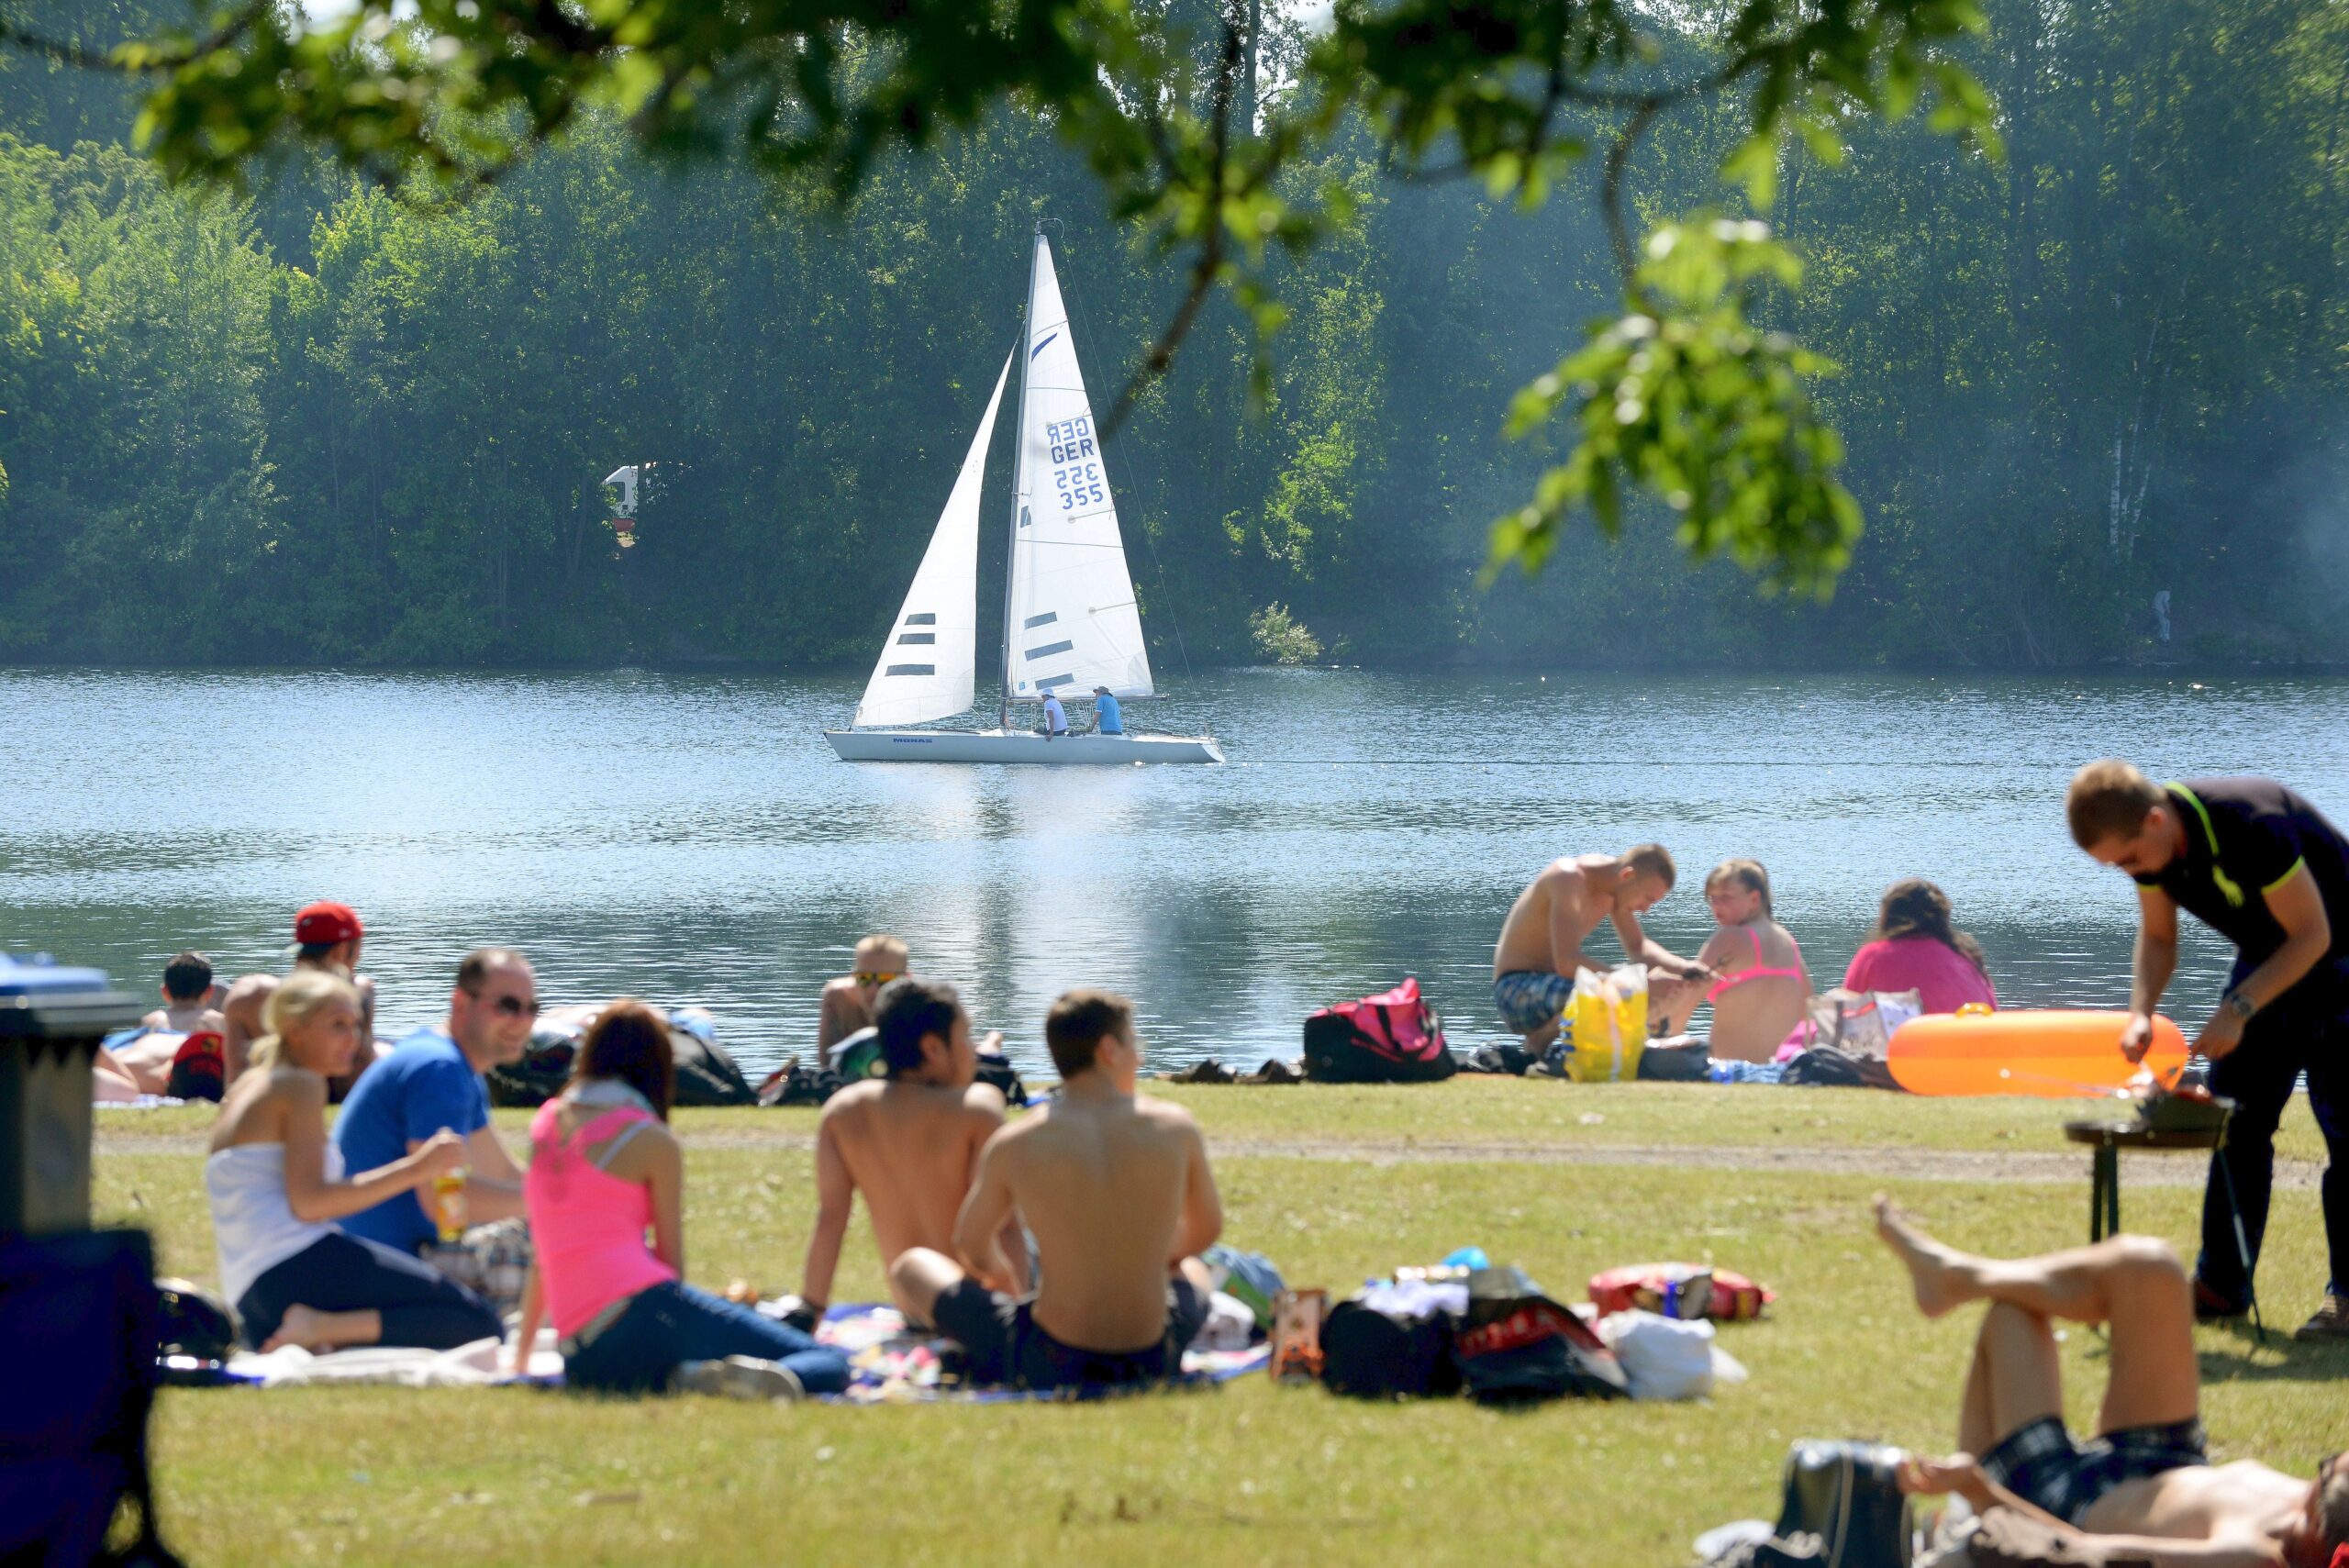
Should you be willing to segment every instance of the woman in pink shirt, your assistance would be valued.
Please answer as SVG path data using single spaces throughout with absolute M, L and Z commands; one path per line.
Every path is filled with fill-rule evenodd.
M 1854 993 L 1918 990 L 1926 1013 L 1954 1013 L 1968 1003 L 1996 1007 L 1997 999 L 1981 947 L 1970 934 L 1953 928 L 1951 900 L 1935 884 L 1912 877 L 1895 884 L 1884 895 L 1876 925 L 1852 960 L 1842 984 Z
M 849 1380 L 845 1357 L 796 1329 L 683 1284 L 682 1150 L 666 1123 L 675 1078 L 667 1020 L 641 1003 L 622 1001 L 603 1011 L 578 1048 L 572 1081 L 561 1095 L 541 1106 L 531 1127 L 532 1157 L 523 1189 L 537 1256 L 525 1292 L 515 1360 L 525 1365 L 543 1316 L 552 1316 L 570 1387 L 627 1394 L 665 1388 L 770 1398 L 843 1391 Z

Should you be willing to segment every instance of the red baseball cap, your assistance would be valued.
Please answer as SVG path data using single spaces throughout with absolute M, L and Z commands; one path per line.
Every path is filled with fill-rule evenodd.
M 295 940 L 301 945 L 330 945 L 362 939 L 363 927 L 356 912 L 345 904 L 330 901 L 318 901 L 306 906 L 297 913 L 295 922 Z

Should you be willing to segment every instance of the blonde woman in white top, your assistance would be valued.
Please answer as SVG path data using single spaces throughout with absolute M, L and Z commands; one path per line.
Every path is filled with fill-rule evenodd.
M 444 1349 L 501 1335 L 502 1324 L 488 1302 L 414 1258 L 340 1231 L 331 1222 L 423 1185 L 465 1163 L 466 1140 L 445 1129 L 407 1156 L 347 1179 L 326 1133 L 327 1079 L 348 1070 L 361 1045 L 359 996 L 349 983 L 334 973 L 303 970 L 274 989 L 263 1013 L 268 1033 L 253 1045 L 249 1070 L 231 1085 L 213 1130 L 205 1174 L 215 1226 L 223 1290 L 235 1304 L 246 1342 L 265 1351 L 294 1343 L 317 1351 L 371 1343 Z

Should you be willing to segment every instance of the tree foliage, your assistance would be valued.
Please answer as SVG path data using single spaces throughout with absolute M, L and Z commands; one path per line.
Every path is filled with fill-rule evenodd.
M 1992 0 L 1988 40 L 1965 45 L 1973 73 L 1998 92 L 2005 161 L 1985 161 L 1926 122 L 1803 98 L 1757 156 L 1751 80 L 1623 132 L 1636 109 L 1565 100 L 1539 149 L 1501 108 L 1461 107 L 1416 144 L 1392 102 L 1366 98 L 1286 146 L 1257 199 L 1316 227 L 1311 246 L 1231 246 L 1205 296 L 1149 223 L 1120 220 L 1063 121 L 1021 96 L 875 146 L 845 205 L 828 180 L 773 179 L 751 159 L 645 160 L 640 124 L 584 105 L 553 141 L 454 202 L 296 159 L 241 194 L 172 185 L 119 145 L 138 107 L 115 79 L 19 50 L 1 63 L 0 213 L 0 658 L 595 663 L 705 658 L 862 664 L 901 594 L 1015 328 L 1027 235 L 1049 213 L 1097 401 L 1191 315 L 1174 371 L 1141 383 L 1109 455 L 1157 658 L 1250 659 L 1270 606 L 1339 660 L 2059 664 L 2158 654 L 2148 603 L 2170 589 L 2176 649 L 2239 658 L 2349 658 L 2340 604 L 2349 583 L 2348 16 L 2317 0 L 2099 7 Z M 1260 65 L 1263 103 L 1232 125 L 1308 124 L 1313 40 L 1292 34 Z M 1693 81 L 1684 61 L 1728 61 L 1730 17 L 1625 62 L 1629 92 Z M 1197 125 L 1208 128 L 1221 36 L 1208 11 L 1184 61 Z M 648 461 L 659 475 L 623 549 L 601 476 Z M 1551 564 L 1477 589 L 1497 516 Z M 1489 110 L 1528 158 L 1463 168 L 1464 123 Z M 1841 568 L 1834 601 L 1757 596 L 1742 564 L 1799 589 Z M 1269 360 L 1251 303 L 1286 313 Z M 1758 236 L 1746 184 L 1767 185 L 1771 234 Z M 1904 92 L 1887 58 L 1876 85 L 1887 113 Z M 1573 189 L 1528 208 L 1538 171 Z M 1535 83 L 1510 77 L 1502 97 L 1539 106 Z M 1871 517 L 1854 543 L 1843 490 Z M 1563 526 L 1586 511 L 1620 532 Z

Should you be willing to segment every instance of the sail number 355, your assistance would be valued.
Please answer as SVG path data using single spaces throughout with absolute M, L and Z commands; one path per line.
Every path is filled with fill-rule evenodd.
M 1047 421 L 1042 429 L 1050 452 L 1061 509 L 1065 512 L 1106 503 L 1106 493 L 1098 463 L 1085 461 L 1097 454 L 1089 414 L 1063 421 Z

